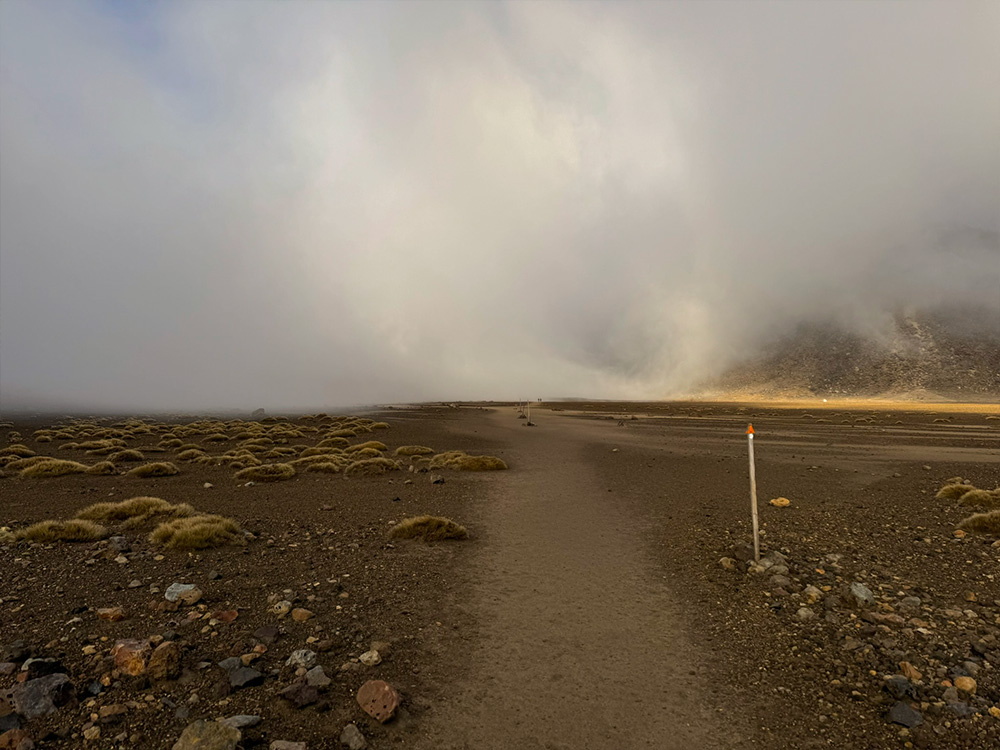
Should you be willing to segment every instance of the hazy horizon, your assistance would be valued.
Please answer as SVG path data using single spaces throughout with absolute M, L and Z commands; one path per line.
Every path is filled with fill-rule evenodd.
M 435 3 L 7 1 L 0 3 L 0 407 L 124 412 L 221 411 L 449 400 L 505 400 L 554 395 L 645 399 L 680 395 L 804 322 L 835 320 L 856 330 L 878 332 L 895 310 L 970 303 L 1000 312 L 1000 4 L 991 2 Z

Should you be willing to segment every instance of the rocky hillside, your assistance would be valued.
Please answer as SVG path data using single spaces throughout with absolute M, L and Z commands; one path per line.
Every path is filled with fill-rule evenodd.
M 1000 399 L 1000 311 L 981 307 L 895 314 L 887 328 L 865 335 L 834 324 L 801 325 L 791 336 L 774 342 L 757 357 L 731 369 L 707 389 L 713 393 L 745 397 L 789 398 L 813 396 L 854 397 L 880 397 L 926 399 L 941 398 L 980 401 Z

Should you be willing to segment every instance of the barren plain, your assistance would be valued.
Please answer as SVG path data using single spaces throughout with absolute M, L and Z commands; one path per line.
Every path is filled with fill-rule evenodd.
M 989 491 L 1000 484 L 1000 408 L 994 405 L 634 403 L 534 403 L 529 426 L 512 404 L 456 404 L 385 408 L 339 419 L 315 415 L 246 420 L 166 419 L 19 420 L 0 428 L 0 448 L 94 465 L 114 455 L 63 446 L 102 438 L 144 456 L 119 458 L 106 473 L 21 479 L 9 452 L 0 488 L 0 724 L 3 747 L 102 748 L 270 747 L 561 748 L 976 748 L 1000 746 L 1000 547 L 995 533 L 955 533 L 964 518 L 987 509 L 936 495 L 944 485 L 965 483 Z M 77 542 L 24 538 L 37 521 L 68 521 L 90 505 L 149 496 L 234 520 L 241 531 L 229 544 L 202 549 L 172 549 L 150 538 L 148 526 L 109 523 L 96 540 Z M 426 542 L 389 536 L 404 517 L 445 516 L 467 529 L 467 538 Z M 745 429 L 754 424 L 762 532 L 760 564 L 752 560 Z M 399 704 L 384 724 L 364 711 L 357 691 L 375 679 L 392 685 Z M 500 458 L 507 470 L 467 471 L 428 458 L 450 450 Z M 296 473 L 280 481 L 254 481 L 234 474 L 256 463 L 291 463 Z M 399 462 L 381 475 L 346 471 L 354 446 L 374 441 L 360 457 Z M 172 462 L 178 474 L 143 478 L 126 473 L 133 465 Z M 326 470 L 309 471 L 326 440 L 332 449 Z M 164 598 L 175 583 L 197 588 L 196 597 Z M 215 733 L 222 744 L 194 743 L 192 731 Z M 427 446 L 428 456 L 395 455 L 400 446 Z

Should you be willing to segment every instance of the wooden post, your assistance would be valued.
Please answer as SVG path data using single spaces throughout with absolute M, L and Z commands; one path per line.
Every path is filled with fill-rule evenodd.
M 758 508 L 755 475 L 754 442 L 754 429 L 750 423 L 746 432 L 748 439 L 750 483 L 754 552 L 754 558 L 757 563 L 760 560 Z

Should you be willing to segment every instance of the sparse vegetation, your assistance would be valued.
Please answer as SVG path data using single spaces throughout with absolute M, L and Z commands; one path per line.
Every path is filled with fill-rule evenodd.
M 980 534 L 1000 537 L 1000 510 L 994 510 L 986 513 L 977 513 L 965 519 L 959 524 L 958 528 L 969 533 Z
M 295 469 L 291 464 L 285 463 L 274 463 L 248 467 L 236 472 L 235 479 L 243 481 L 268 482 L 280 481 L 290 479 L 295 476 Z
M 74 474 L 80 474 L 86 472 L 88 467 L 80 462 L 56 459 L 47 459 L 33 464 L 22 469 L 18 475 L 22 478 L 50 478 Z
M 78 513 L 76 518 L 107 523 L 115 523 L 138 517 L 150 517 L 156 515 L 168 515 L 176 517 L 184 517 L 193 515 L 195 511 L 189 504 L 172 504 L 160 498 L 145 496 L 139 496 L 115 503 L 105 502 L 94 504 L 85 508 Z
M 393 460 L 383 457 L 360 459 L 353 462 L 344 470 L 345 475 L 361 475 L 374 476 L 400 470 L 399 464 Z
M 197 448 L 195 449 L 188 449 L 180 452 L 175 456 L 176 460 L 184 462 L 192 462 L 204 457 L 207 455 L 203 450 Z
M 991 491 L 978 489 L 972 489 L 961 496 L 959 501 L 961 505 L 980 507 L 991 509 L 1000 508 L 1000 487 Z
M 20 458 L 26 458 L 35 456 L 36 452 L 22 444 L 14 444 L 0 450 L 0 457 L 13 456 Z
M 159 524 L 148 537 L 152 543 L 175 549 L 205 549 L 234 544 L 243 544 L 244 540 L 241 528 L 234 520 L 217 515 L 196 515 Z
M 16 538 L 41 543 L 64 542 L 89 542 L 99 540 L 109 535 L 107 529 L 89 520 L 74 519 L 67 521 L 59 521 L 49 520 L 34 524 L 16 533 Z
M 345 452 L 342 449 L 334 447 L 312 447 L 302 451 L 299 457 L 304 458 L 323 455 L 341 455 Z
M 388 450 L 387 446 L 383 443 L 379 441 L 368 441 L 347 447 L 344 452 L 351 453 L 361 451 L 368 449 L 373 449 L 380 452 Z
M 505 462 L 497 457 L 489 456 L 471 456 L 461 451 L 451 451 L 435 455 L 430 462 L 430 469 L 448 468 L 466 471 L 481 471 L 504 470 L 508 468 Z
M 345 448 L 351 444 L 346 438 L 340 437 L 328 437 L 317 444 L 316 448 Z
M 145 457 L 143 453 L 137 450 L 131 449 L 127 449 L 112 453 L 108 457 L 109 461 L 116 464 L 141 461 L 145 459 Z
M 940 489 L 936 496 L 937 499 L 959 499 L 965 494 L 975 489 L 971 484 L 953 483 L 949 483 Z
M 128 471 L 127 475 L 140 478 L 149 478 L 170 476 L 178 474 L 179 470 L 174 464 L 167 462 L 155 462 L 138 466 Z
M 465 539 L 469 536 L 467 530 L 462 526 L 447 518 L 426 515 L 408 518 L 395 525 L 389 532 L 389 537 L 396 539 L 421 539 L 426 542 L 454 539 Z
M 395 451 L 394 454 L 398 456 L 408 456 L 429 455 L 434 453 L 433 449 L 425 446 L 413 445 L 399 446 Z
M 383 422 L 374 422 L 369 425 L 370 430 L 378 430 L 389 429 L 390 427 L 389 423 Z
M 85 473 L 91 475 L 98 475 L 105 476 L 114 475 L 118 473 L 116 466 L 111 461 L 102 461 L 97 463 L 96 463 L 87 468 Z
M 326 473 L 340 473 L 344 468 L 344 464 L 327 461 L 320 461 L 306 465 L 305 469 L 307 472 Z

